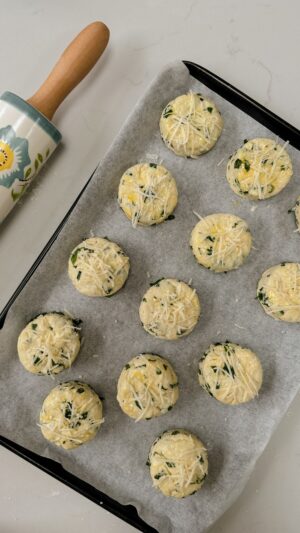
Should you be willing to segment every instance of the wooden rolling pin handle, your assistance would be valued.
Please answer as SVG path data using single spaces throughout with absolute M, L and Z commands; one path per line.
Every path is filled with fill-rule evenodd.
M 92 23 L 81 31 L 65 50 L 46 80 L 34 95 L 26 101 L 30 104 L 44 115 L 50 120 L 59 106 L 66 97 L 89 72 L 93 67 L 102 54 L 106 47 L 109 40 L 109 30 L 104 23 L 98 21 Z

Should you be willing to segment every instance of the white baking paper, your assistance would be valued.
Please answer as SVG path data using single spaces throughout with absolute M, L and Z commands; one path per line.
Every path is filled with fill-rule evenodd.
M 227 158 L 245 139 L 260 136 L 276 137 L 254 120 L 190 77 L 187 68 L 179 60 L 163 70 L 137 105 L 123 127 L 56 242 L 10 311 L 0 336 L 1 376 L 0 392 L 1 414 L 1 434 L 35 452 L 60 462 L 66 469 L 124 504 L 135 504 L 141 517 L 162 533 L 202 533 L 217 519 L 241 492 L 258 458 L 298 389 L 300 370 L 300 325 L 276 321 L 266 315 L 255 298 L 257 280 L 266 268 L 283 261 L 300 261 L 300 236 L 295 231 L 294 216 L 288 213 L 300 191 L 299 177 L 300 159 L 297 149 L 288 148 L 294 167 L 294 177 L 284 191 L 272 199 L 258 203 L 238 198 L 231 190 L 224 176 Z M 42 401 L 58 381 L 80 379 L 92 385 L 105 399 L 105 422 L 94 441 L 72 451 L 61 450 L 45 441 L 37 424 Z M 34 376 L 25 371 L 18 360 L 16 345 L 18 334 L 30 318 L 41 312 L 65 309 L 83 320 L 84 345 L 73 367 L 55 378 Z M 153 488 L 146 462 L 149 449 L 154 440 L 163 430 L 180 426 L 197 434 L 207 446 L 209 457 L 209 475 L 202 489 L 194 495 L 180 501 L 165 497 Z M 121 412 L 116 400 L 116 384 L 123 365 L 137 353 L 152 351 L 168 358 L 178 373 L 180 385 L 180 399 L 171 412 L 156 419 L 136 423 Z M 198 385 L 197 364 L 200 356 L 210 343 L 227 339 L 249 347 L 260 356 L 264 372 L 264 383 L 258 400 L 236 407 L 223 405 L 212 398 Z M 158 125 L 161 112 L 168 101 L 191 88 L 214 99 L 224 117 L 224 130 L 214 149 L 197 160 L 179 158 L 169 151 L 161 140 Z M 176 178 L 179 191 L 179 202 L 174 219 L 155 227 L 133 229 L 117 203 L 117 190 L 121 175 L 131 165 L 149 159 L 149 153 L 157 156 Z M 146 333 L 140 324 L 138 310 L 140 301 L 150 283 L 162 277 L 173 277 L 192 282 L 201 299 L 202 311 L 199 323 L 191 335 L 175 341 L 158 340 Z M 131 259 L 131 272 L 125 287 L 112 298 L 86 298 L 75 291 L 66 273 L 69 252 L 90 233 L 119 242 Z M 201 267 L 196 263 L 189 246 L 190 233 L 197 220 L 193 210 L 204 216 L 216 212 L 233 213 L 247 220 L 254 238 L 254 247 L 244 266 L 226 274 L 216 274 Z

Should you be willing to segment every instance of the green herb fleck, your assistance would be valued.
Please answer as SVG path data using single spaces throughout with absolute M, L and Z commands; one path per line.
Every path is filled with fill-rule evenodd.
M 160 282 L 165 279 L 163 278 L 158 279 L 157 281 L 150 283 L 150 286 L 159 286 Z
M 142 409 L 141 405 L 140 404 L 136 399 L 135 402 L 136 406 L 140 409 Z
M 262 287 L 258 292 L 257 295 L 257 299 L 264 305 L 268 307 L 269 305 L 268 301 L 269 299 L 265 292 L 264 291 Z
M 212 113 L 213 109 L 213 107 L 207 107 L 207 111 L 210 113 Z
M 36 330 L 37 328 L 37 324 L 36 323 L 32 323 L 31 326 L 33 330 Z
M 65 410 L 64 414 L 65 418 L 70 419 L 71 419 L 72 413 L 72 404 L 71 402 L 67 402 L 66 407 L 65 405 Z
M 236 159 L 234 163 L 234 168 L 238 168 L 236 169 L 240 168 L 240 167 L 242 163 L 243 162 L 239 159 Z
M 250 170 L 250 163 L 246 160 L 244 160 L 244 167 L 247 172 Z
M 76 248 L 74 252 L 72 254 L 70 259 L 72 264 L 76 267 L 76 264 L 79 252 L 82 250 L 87 251 L 89 253 L 93 253 L 94 251 L 95 250 L 84 247 L 78 247 L 80 248 Z
M 171 106 L 169 105 L 167 105 L 163 112 L 163 118 L 165 118 L 165 119 L 169 117 L 173 112 L 173 110 Z

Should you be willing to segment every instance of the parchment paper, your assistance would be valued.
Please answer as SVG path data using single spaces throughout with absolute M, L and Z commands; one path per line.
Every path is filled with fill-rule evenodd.
M 284 191 L 272 199 L 258 203 L 240 199 L 232 192 L 224 177 L 227 158 L 246 138 L 271 135 L 265 128 L 189 76 L 188 69 L 179 61 L 170 65 L 157 77 L 126 122 L 55 244 L 10 311 L 0 337 L 1 373 L 0 401 L 2 409 L 1 434 L 33 451 L 61 462 L 66 469 L 123 503 L 135 505 L 141 517 L 162 533 L 202 533 L 217 519 L 241 492 L 258 458 L 298 389 L 300 370 L 300 325 L 276 321 L 266 315 L 255 298 L 257 281 L 265 268 L 283 261 L 300 261 L 300 236 L 295 231 L 294 216 L 287 213 L 300 191 L 299 179 L 300 157 L 296 149 L 288 148 L 294 167 L 294 178 Z M 105 399 L 105 422 L 93 442 L 72 451 L 61 450 L 47 443 L 37 425 L 40 408 L 46 395 L 59 381 L 81 379 L 91 384 Z M 34 376 L 25 371 L 18 360 L 16 348 L 17 336 L 28 320 L 40 312 L 65 309 L 83 320 L 84 345 L 73 367 L 55 378 Z M 155 437 L 163 431 L 175 427 L 183 427 L 197 434 L 207 446 L 209 457 L 209 476 L 202 489 L 196 495 L 180 501 L 167 498 L 152 488 L 146 460 L 149 449 Z M 116 400 L 116 382 L 123 366 L 135 353 L 152 351 L 170 359 L 179 376 L 180 398 L 172 412 L 153 420 L 136 423 L 121 412 Z M 227 339 L 248 346 L 260 356 L 264 371 L 264 383 L 258 399 L 245 405 L 234 407 L 222 405 L 200 388 L 197 378 L 197 364 L 200 356 L 210 343 Z M 191 88 L 212 97 L 223 114 L 225 127 L 216 147 L 198 160 L 178 158 L 166 148 L 160 138 L 158 123 L 161 111 L 168 101 Z M 174 219 L 156 227 L 133 229 L 116 202 L 119 178 L 127 168 L 139 161 L 149 160 L 148 153 L 157 155 L 176 178 L 179 191 L 179 202 Z M 162 277 L 173 277 L 192 282 L 201 299 L 202 311 L 200 322 L 191 335 L 176 341 L 162 341 L 147 334 L 140 324 L 138 312 L 139 303 L 150 282 Z M 70 251 L 92 231 L 96 235 L 107 236 L 121 245 L 131 258 L 131 273 L 124 289 L 109 299 L 83 297 L 73 288 L 67 274 L 67 262 Z M 255 246 L 243 267 L 226 274 L 216 274 L 201 267 L 196 262 L 189 247 L 190 232 L 197 221 L 193 209 L 203 216 L 216 212 L 233 213 L 244 218 L 250 226 Z

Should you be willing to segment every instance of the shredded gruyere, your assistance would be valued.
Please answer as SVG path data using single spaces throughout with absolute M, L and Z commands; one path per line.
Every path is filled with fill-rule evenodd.
M 40 375 L 49 375 L 56 374 L 71 366 L 78 354 L 80 349 L 80 321 L 70 318 L 65 313 L 52 312 L 39 315 L 30 321 L 22 331 L 18 338 L 17 348 L 20 361 L 27 371 Z
M 161 279 L 151 286 L 145 294 L 140 305 L 139 313 L 142 324 L 145 330 L 152 335 L 164 339 L 173 340 L 189 334 L 193 330 L 197 323 L 200 315 L 200 302 L 195 290 L 185 283 L 174 279 Z
M 284 262 L 270 268 L 263 273 L 261 278 L 258 283 L 257 292 L 257 298 L 267 314 L 276 319 L 288 322 L 300 322 L 300 263 Z
M 40 414 L 40 427 L 44 437 L 51 442 L 66 449 L 72 449 L 94 438 L 100 426 L 105 421 L 102 417 L 102 402 L 94 390 L 88 384 L 77 381 L 70 381 L 60 384 L 51 391 L 44 401 Z
M 200 385 L 212 396 L 221 402 L 227 404 L 235 405 L 247 402 L 253 399 L 258 393 L 262 384 L 263 373 L 261 364 L 256 354 L 247 348 L 242 347 L 236 344 L 227 341 L 223 343 L 212 344 L 204 354 L 199 363 L 198 377 Z
M 111 296 L 122 288 L 128 276 L 130 266 L 129 259 L 121 248 L 115 243 L 108 240 L 107 238 L 94 237 L 85 240 L 73 249 L 70 256 L 68 266 L 68 272 L 71 280 L 75 288 L 81 293 L 87 296 L 96 297 L 104 297 Z
M 153 486 L 158 489 L 166 496 L 170 496 L 176 498 L 182 498 L 194 494 L 201 488 L 208 473 L 208 465 L 207 452 L 202 442 L 194 435 L 182 429 L 174 429 L 165 432 L 156 439 L 151 447 L 147 463 L 150 468 L 150 474 L 153 481 Z
M 163 111 L 160 120 L 160 128 L 162 139 L 169 148 L 179 156 L 195 158 L 208 151 L 215 145 L 222 131 L 223 125 L 223 120 L 219 111 L 214 102 L 200 94 L 191 92 L 180 96 L 169 102 Z
M 118 386 L 117 399 L 122 410 L 129 416 L 133 418 L 137 421 L 144 419 L 148 420 L 166 413 L 172 409 L 178 399 L 179 393 L 178 379 L 171 365 L 166 359 L 154 354 L 140 354 L 128 362 L 123 369 L 118 381 Z
M 254 200 L 261 200 L 269 198 L 279 193 L 288 183 L 293 173 L 292 164 L 289 156 L 285 149 L 288 141 L 282 146 L 272 139 L 264 138 L 256 138 L 245 142 L 243 146 L 236 151 L 229 159 L 228 163 L 226 176 L 230 186 L 237 195 Z
M 246 222 L 242 219 L 234 215 L 228 214 L 218 213 L 207 216 L 201 219 L 194 228 L 191 234 L 190 244 L 194 255 L 198 262 L 205 267 L 216 272 L 225 272 L 240 267 L 250 252 L 252 243 L 251 234 Z
M 152 163 L 141 163 L 130 167 L 123 175 L 120 181 L 118 193 L 118 201 L 120 206 L 126 215 L 132 222 L 132 226 L 141 225 L 148 225 L 159 224 L 168 218 L 174 210 L 177 204 L 178 194 L 175 180 L 167 169 L 163 166 Z

